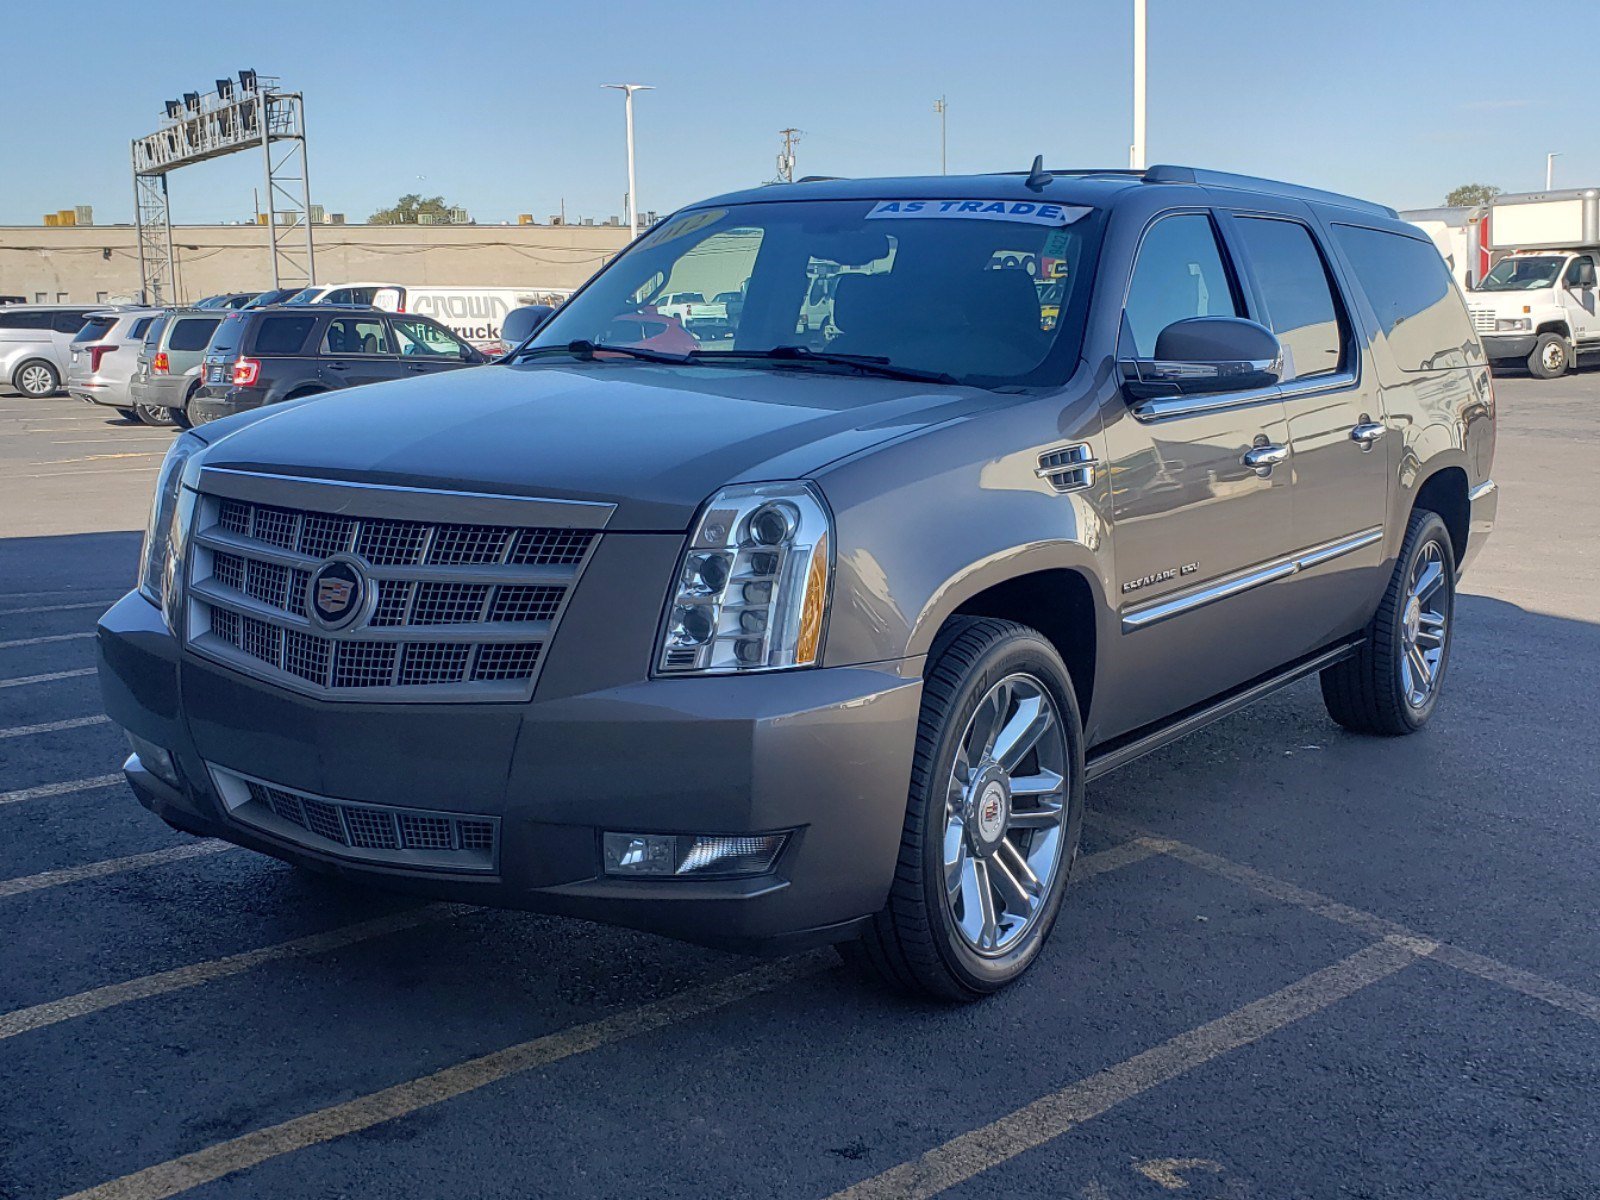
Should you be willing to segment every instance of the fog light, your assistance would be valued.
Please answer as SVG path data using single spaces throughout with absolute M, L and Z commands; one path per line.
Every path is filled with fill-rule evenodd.
M 605 874 L 616 876 L 698 877 L 760 875 L 771 870 L 786 843 L 787 834 L 737 835 L 665 835 L 605 832 L 602 836 Z
M 172 754 L 167 750 L 141 738 L 130 732 L 125 731 L 127 739 L 134 754 L 145 769 L 161 781 L 175 788 L 182 788 L 182 782 Z
M 672 875 L 677 863 L 677 837 L 671 836 L 612 833 L 603 834 L 605 873 L 615 875 Z

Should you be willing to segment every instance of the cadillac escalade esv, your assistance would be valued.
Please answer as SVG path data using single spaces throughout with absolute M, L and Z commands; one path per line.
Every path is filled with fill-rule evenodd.
M 805 183 L 726 195 L 682 210 L 641 238 L 494 366 L 267 406 L 180 436 L 160 473 L 136 589 L 104 614 L 97 634 L 106 709 L 131 735 L 126 774 L 140 802 L 180 830 L 223 838 L 306 867 L 445 898 L 588 917 L 717 945 L 772 950 L 828 941 L 897 986 L 960 1000 L 995 991 L 1029 967 L 1058 917 L 1079 842 L 1086 781 L 1313 672 L 1335 722 L 1363 734 L 1411 734 L 1430 720 L 1448 667 L 1457 579 L 1492 527 L 1495 401 L 1481 346 L 1437 250 L 1388 208 L 1325 192 L 1188 168 L 1047 172 Z M 737 333 L 715 347 L 662 349 L 644 331 L 662 295 L 742 293 Z M 816 279 L 829 279 L 826 320 L 803 319 Z

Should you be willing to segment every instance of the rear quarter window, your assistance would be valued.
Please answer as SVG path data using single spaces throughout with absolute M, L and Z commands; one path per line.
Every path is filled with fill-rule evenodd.
M 253 352 L 259 355 L 290 355 L 299 353 L 317 320 L 315 316 L 285 316 L 268 316 L 261 318 L 255 334 Z
M 1367 227 L 1334 225 L 1335 234 L 1380 325 L 1397 366 L 1406 372 L 1472 365 L 1480 356 L 1464 303 L 1434 243 Z
M 42 331 L 51 328 L 51 314 L 46 312 L 19 312 L 7 313 L 0 309 L 0 330 Z
M 195 351 L 205 349 L 210 342 L 213 334 L 221 322 L 215 318 L 185 318 L 177 321 L 173 328 L 168 344 L 170 350 L 181 351 Z
M 52 330 L 59 333 L 71 333 L 76 334 L 85 322 L 87 315 L 82 309 L 73 311 L 59 312 L 54 314 L 51 323 Z
M 159 317 L 154 320 L 143 336 L 146 350 L 153 352 L 158 346 L 161 339 L 161 335 L 167 323 L 167 317 Z

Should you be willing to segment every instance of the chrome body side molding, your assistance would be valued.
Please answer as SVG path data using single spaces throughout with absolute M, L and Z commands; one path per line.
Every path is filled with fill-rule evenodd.
M 1127 610 L 1123 613 L 1121 621 L 1122 632 L 1129 633 L 1149 627 L 1176 616 L 1320 565 L 1379 541 L 1383 535 L 1383 527 L 1377 526 L 1336 540 L 1305 549 L 1184 593 Z

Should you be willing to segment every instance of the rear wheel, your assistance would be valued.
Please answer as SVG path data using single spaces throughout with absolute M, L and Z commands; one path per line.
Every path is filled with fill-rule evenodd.
M 174 422 L 179 428 L 188 429 L 193 428 L 193 421 L 189 413 L 188 407 L 198 390 L 198 387 L 191 387 L 185 397 L 183 406 L 170 409 Z
M 1557 333 L 1540 334 L 1534 348 L 1527 360 L 1528 369 L 1535 376 L 1541 378 L 1556 378 L 1566 373 L 1572 365 L 1572 349 L 1568 339 Z
M 1052 646 L 1038 632 L 1013 622 L 959 617 L 941 635 L 929 660 L 899 860 L 888 902 L 856 943 L 840 948 L 847 960 L 898 989 L 950 1000 L 973 1000 L 998 990 L 1021 975 L 1037 957 L 1059 913 L 1081 833 L 1083 802 L 1082 734 L 1074 693 L 1066 669 Z
M 1453 546 L 1447 529 L 1439 514 L 1420 509 L 1413 512 L 1390 584 L 1368 630 L 1367 639 L 1355 655 L 1321 672 L 1322 691 L 1327 709 L 1337 723 L 1355 732 L 1392 736 L 1414 733 L 1428 721 L 1436 705 L 1449 658 L 1456 576 Z
M 114 410 L 127 421 L 138 422 L 140 419 L 138 411 L 134 408 L 130 407 L 119 407 Z
M 174 410 L 165 406 L 137 404 L 133 408 L 133 412 L 139 421 L 148 426 L 161 427 L 169 427 L 175 424 Z
M 34 360 L 24 364 L 13 374 L 12 385 L 16 391 L 27 397 L 36 399 L 49 397 L 55 393 L 59 386 L 59 374 L 51 363 Z

